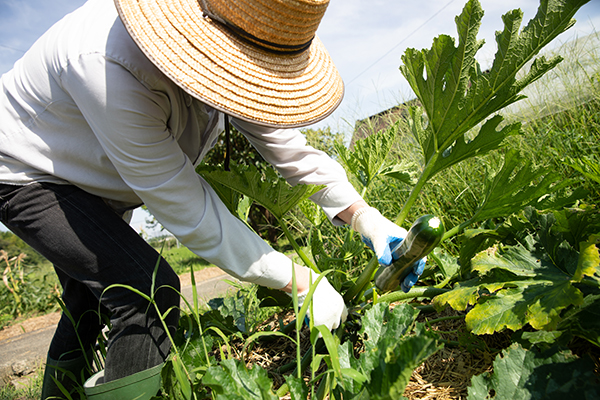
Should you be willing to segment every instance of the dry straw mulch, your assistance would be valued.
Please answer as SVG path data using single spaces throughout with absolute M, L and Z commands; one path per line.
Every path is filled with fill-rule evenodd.
M 492 363 L 498 351 L 510 345 L 510 336 L 506 333 L 502 333 L 491 336 L 487 335 L 479 337 L 469 334 L 465 326 L 463 314 L 448 308 L 440 313 L 419 315 L 418 322 L 426 322 L 445 317 L 456 318 L 441 321 L 431 325 L 430 329 L 438 332 L 444 340 L 449 341 L 444 348 L 431 356 L 414 371 L 404 393 L 406 397 L 412 400 L 431 400 L 466 399 L 471 378 L 484 372 L 492 370 Z
M 443 317 L 457 318 L 441 321 L 429 326 L 433 331 L 438 331 L 443 339 L 449 341 L 444 348 L 429 358 L 414 371 L 403 395 L 411 400 L 431 400 L 466 399 L 472 376 L 492 370 L 492 363 L 498 351 L 510 345 L 510 337 L 507 332 L 490 336 L 476 336 L 469 334 L 465 327 L 464 318 L 454 310 L 447 309 L 440 313 L 423 314 L 418 317 L 419 322 L 431 321 Z M 235 358 L 243 358 L 249 368 L 258 365 L 267 370 L 273 380 L 275 390 L 285 382 L 283 373 L 278 372 L 278 368 L 291 362 L 295 362 L 296 346 L 289 340 L 282 337 L 267 341 L 257 341 L 242 355 L 244 343 L 239 340 L 231 340 L 230 345 Z M 265 323 L 261 330 L 269 326 L 271 330 L 278 330 L 280 320 L 288 324 L 294 317 L 292 312 L 285 314 L 277 314 Z M 302 354 L 310 350 L 309 332 L 305 326 L 300 333 Z M 311 379 L 308 371 L 304 377 L 307 382 Z M 356 352 L 361 351 L 359 342 Z M 290 335 L 295 338 L 295 331 Z M 320 371 L 326 368 L 323 364 Z M 224 346 L 221 351 L 227 351 Z

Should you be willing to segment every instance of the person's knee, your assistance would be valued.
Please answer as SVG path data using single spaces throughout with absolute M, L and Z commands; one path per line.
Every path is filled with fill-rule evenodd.
M 179 276 L 175 272 L 166 261 L 163 260 L 160 265 L 156 275 L 155 287 L 156 289 L 161 288 L 170 289 L 169 291 L 177 295 L 181 288 Z
M 178 309 L 181 299 L 180 300 L 181 286 L 179 277 L 168 264 L 165 262 L 160 265 L 159 270 L 156 275 L 156 280 L 155 285 L 156 291 L 154 295 L 154 298 L 157 303 L 158 307 L 161 311 L 163 313 L 169 309 L 169 308 Z M 177 314 L 174 310 L 170 312 L 173 320 L 178 319 L 178 311 Z

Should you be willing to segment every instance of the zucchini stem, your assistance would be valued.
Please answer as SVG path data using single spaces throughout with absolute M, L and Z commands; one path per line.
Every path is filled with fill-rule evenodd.
M 437 288 L 431 287 L 419 287 L 417 288 L 413 288 L 407 293 L 402 292 L 401 290 L 390 292 L 386 294 L 379 297 L 378 302 L 392 303 L 393 302 L 418 298 L 423 297 L 432 298 L 438 295 L 448 292 L 450 289 Z
M 279 218 L 278 222 L 284 233 L 286 237 L 296 252 L 300 257 L 307 267 L 311 268 L 316 273 L 320 274 L 318 267 L 312 262 L 300 247 L 293 237 L 287 226 L 283 220 Z
M 345 293 L 343 297 L 345 302 L 347 303 L 353 300 L 359 293 L 363 292 L 365 287 L 371 280 L 379 264 L 376 256 L 373 256 L 365 268 L 357 279 L 352 287 Z

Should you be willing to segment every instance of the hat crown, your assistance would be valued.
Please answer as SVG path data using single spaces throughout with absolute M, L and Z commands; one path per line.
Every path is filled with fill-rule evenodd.
M 273 127 L 299 127 L 316 123 L 331 114 L 341 102 L 344 92 L 343 82 L 330 56 L 315 33 L 327 8 L 329 0 L 114 0 L 119 15 L 128 32 L 145 55 L 169 78 L 195 98 L 235 118 L 257 124 Z
M 318 27 L 329 4 L 329 0 L 199 0 L 201 6 L 206 15 L 233 28 L 239 34 L 258 45 L 276 50 L 297 49 L 305 48 L 315 36 Z

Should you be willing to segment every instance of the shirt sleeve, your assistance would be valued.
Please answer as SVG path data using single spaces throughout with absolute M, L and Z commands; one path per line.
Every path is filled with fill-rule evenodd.
M 304 136 L 298 129 L 280 129 L 265 127 L 235 119 L 231 122 L 239 131 L 243 133 L 266 161 L 272 164 L 291 185 L 304 184 L 325 185 L 326 187 L 310 198 L 322 208 L 330 221 L 335 225 L 341 225 L 345 223 L 336 216 L 354 203 L 362 198 L 348 180 L 346 173 L 342 166 L 325 153 L 308 145 Z
M 127 185 L 133 190 L 159 222 L 195 254 L 217 265 L 239 279 L 275 288 L 283 288 L 291 279 L 291 270 L 276 267 L 290 261 L 282 254 L 277 252 L 229 212 L 209 185 L 200 177 L 168 128 L 168 123 L 173 105 L 168 92 L 149 88 L 120 63 L 100 55 L 85 55 L 72 62 L 62 78 L 63 84 L 72 97 L 97 138 L 112 164 Z

